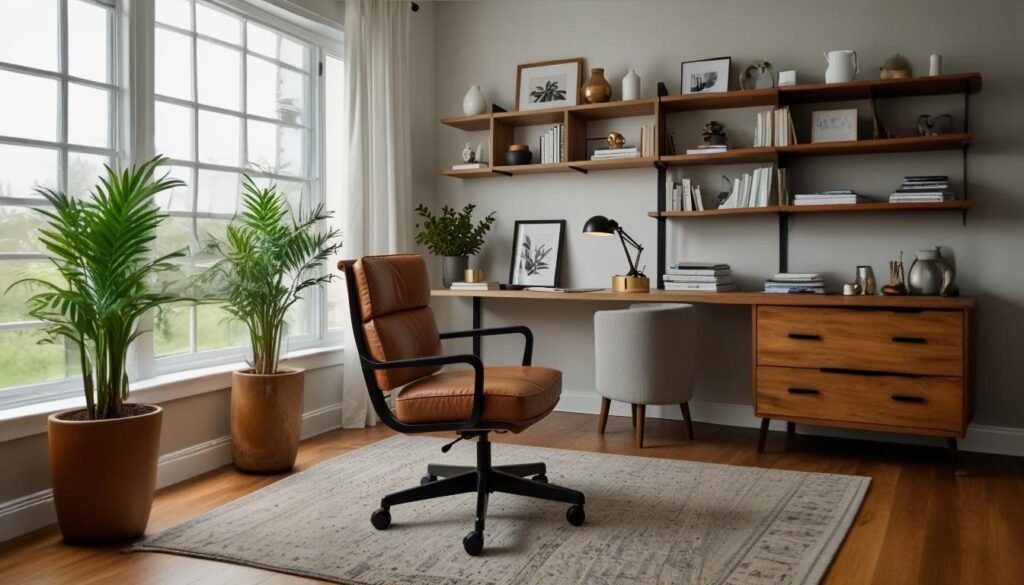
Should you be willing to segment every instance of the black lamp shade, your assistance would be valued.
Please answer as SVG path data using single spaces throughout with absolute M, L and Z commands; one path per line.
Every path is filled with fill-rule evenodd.
M 596 215 L 587 220 L 583 228 L 583 233 L 587 235 L 602 236 L 614 235 L 619 226 L 615 220 L 612 220 L 602 215 Z

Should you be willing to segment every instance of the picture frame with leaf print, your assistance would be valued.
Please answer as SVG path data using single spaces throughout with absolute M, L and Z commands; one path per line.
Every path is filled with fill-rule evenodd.
M 549 61 L 518 65 L 517 70 L 516 93 L 516 111 L 530 111 L 575 105 L 579 104 L 580 94 L 579 88 L 582 82 L 583 62 L 582 58 Z
M 516 220 L 514 230 L 509 282 L 512 287 L 558 287 L 560 283 L 561 260 L 566 224 L 566 220 Z

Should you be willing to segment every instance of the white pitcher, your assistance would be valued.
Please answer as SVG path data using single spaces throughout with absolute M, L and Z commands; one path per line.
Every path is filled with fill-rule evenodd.
M 859 71 L 856 52 L 852 50 L 834 50 L 823 53 L 828 65 L 825 74 L 825 80 L 827 84 L 836 83 L 841 83 L 853 81 Z

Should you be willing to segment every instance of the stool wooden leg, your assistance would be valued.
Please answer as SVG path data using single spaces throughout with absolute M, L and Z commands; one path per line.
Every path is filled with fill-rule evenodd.
M 645 421 L 645 405 L 635 405 L 636 421 L 636 442 L 637 448 L 643 448 Z
M 632 403 L 631 408 L 632 426 L 635 428 L 637 424 L 637 405 Z
M 611 400 L 608 398 L 602 397 L 601 407 L 598 425 L 598 430 L 600 434 L 604 434 L 609 413 L 610 406 Z
M 757 450 L 758 453 L 763 453 L 768 432 L 770 423 L 770 418 L 763 418 L 761 423 L 758 443 Z
M 694 439 L 694 434 L 690 411 L 689 409 L 688 402 L 685 402 L 680 404 L 681 409 L 683 418 L 687 426 L 689 439 L 692 440 Z

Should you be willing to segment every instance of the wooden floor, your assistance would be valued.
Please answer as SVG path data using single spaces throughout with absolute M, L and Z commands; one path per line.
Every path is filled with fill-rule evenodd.
M 579 450 L 682 459 L 737 465 L 872 476 L 873 482 L 860 513 L 824 582 L 830 584 L 1007 584 L 1024 582 L 1024 459 L 962 453 L 959 472 L 952 474 L 943 449 L 803 436 L 790 437 L 772 432 L 765 454 L 755 453 L 756 430 L 696 424 L 696 441 L 687 441 L 681 421 L 649 420 L 645 449 L 635 449 L 629 418 L 611 417 L 605 437 L 596 433 L 596 416 L 555 413 L 520 436 L 496 436 L 495 441 Z M 119 547 L 79 548 L 63 545 L 56 527 L 50 527 L 0 545 L 0 584 L 134 584 L 275 585 L 315 581 L 224 563 L 153 553 L 119 554 Z M 156 532 L 215 508 L 283 477 L 248 476 L 225 467 L 158 492 L 148 530 Z M 298 471 L 393 434 L 381 426 L 371 429 L 334 431 L 304 442 L 299 453 Z M 500 446 L 494 456 L 500 460 Z

